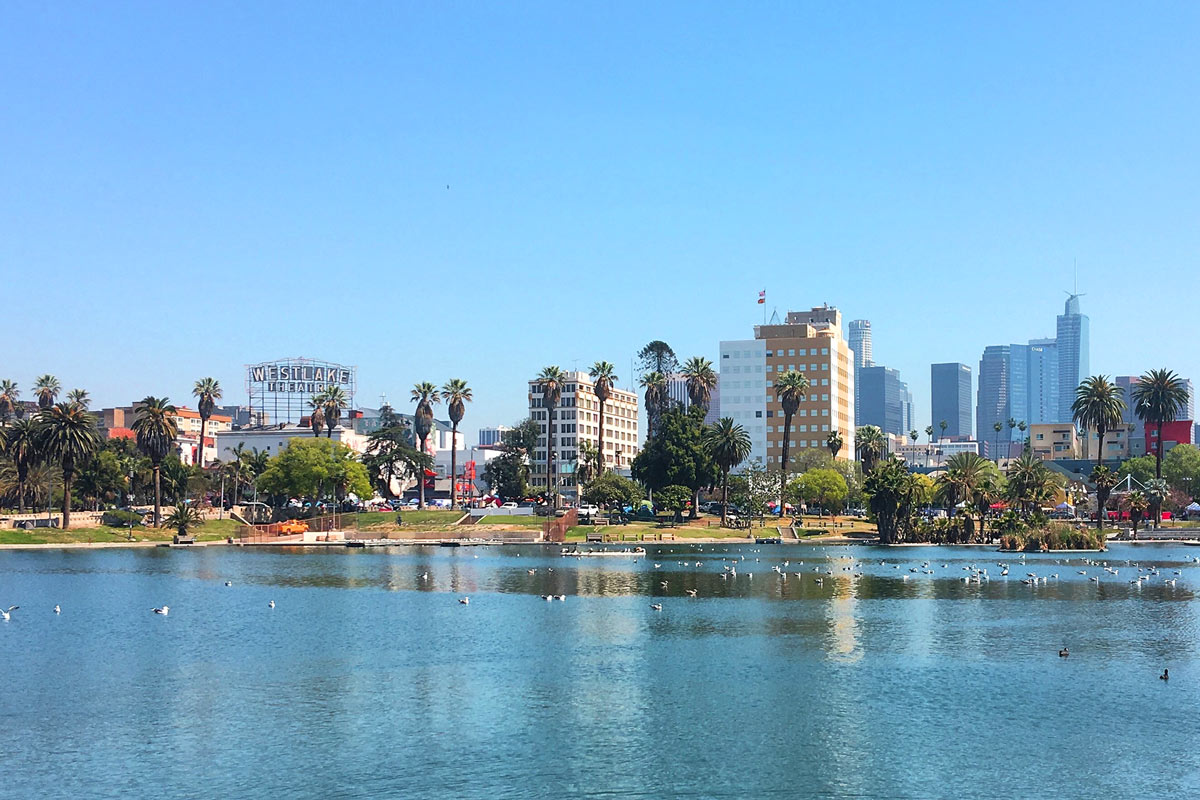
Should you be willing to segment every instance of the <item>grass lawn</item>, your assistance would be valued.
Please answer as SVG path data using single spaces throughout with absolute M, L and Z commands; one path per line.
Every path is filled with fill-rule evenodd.
M 362 531 L 393 532 L 408 530 L 432 531 L 452 529 L 464 513 L 456 510 L 434 510 L 410 511 L 406 510 L 401 512 L 371 512 L 345 515 L 344 526 L 349 530 L 356 528 Z M 396 513 L 400 513 L 403 521 L 401 525 L 396 524 Z
M 104 542 L 128 542 L 129 529 L 100 526 L 87 528 L 72 527 L 66 531 L 54 528 L 45 528 L 29 530 L 7 529 L 0 530 L 0 544 L 62 544 Z M 209 521 L 193 529 L 197 541 L 219 541 L 233 535 L 239 524 L 230 519 Z M 164 528 L 157 529 L 135 526 L 132 531 L 134 541 L 171 541 L 175 530 Z
M 495 516 L 484 516 L 476 525 L 476 527 L 492 525 L 536 529 L 541 529 L 546 518 L 540 517 L 497 515 Z

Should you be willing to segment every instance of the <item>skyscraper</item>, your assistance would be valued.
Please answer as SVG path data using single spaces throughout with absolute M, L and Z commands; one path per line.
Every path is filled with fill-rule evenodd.
M 1080 311 L 1079 294 L 1070 294 L 1066 301 L 1063 314 L 1057 317 L 1058 385 L 1058 419 L 1052 421 L 1061 422 L 1072 420 L 1071 409 L 1079 383 L 1090 374 L 1090 337 L 1089 318 Z
M 851 320 L 848 324 L 848 343 L 852 354 L 855 379 L 855 405 L 859 405 L 861 401 L 861 395 L 858 388 L 860 375 L 860 370 L 864 367 L 874 366 L 873 357 L 871 322 L 867 319 Z
M 1071 421 L 1059 419 L 1060 408 L 1059 395 L 1059 364 L 1057 339 L 1034 339 L 1029 342 L 1027 350 L 1027 387 L 1028 397 L 1026 415 L 1019 417 L 1029 424 L 1037 423 Z
M 938 425 L 944 419 L 947 423 L 944 435 L 950 437 L 971 437 L 972 429 L 971 395 L 972 385 L 972 372 L 970 366 L 960 363 L 952 362 L 931 365 L 931 418 L 933 426 L 938 435 L 943 435 Z
M 856 410 L 857 424 L 862 425 L 875 425 L 886 433 L 907 436 L 912 426 L 912 397 L 907 385 L 900 377 L 898 370 L 878 365 L 861 368 L 858 372 L 861 383 L 857 388 L 861 401 Z
M 980 362 L 977 396 L 976 422 L 977 438 L 981 443 L 981 451 L 994 458 L 999 443 L 1008 441 L 1006 428 L 998 435 L 993 426 L 997 422 L 1004 424 L 1011 415 L 1010 395 L 1010 379 L 1011 347 L 1007 345 L 986 346 Z

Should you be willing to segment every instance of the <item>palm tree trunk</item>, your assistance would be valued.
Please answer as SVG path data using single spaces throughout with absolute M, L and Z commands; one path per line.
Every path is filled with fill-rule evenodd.
M 727 521 L 728 493 L 728 474 L 729 470 L 723 467 L 722 472 L 723 497 L 721 519 L 721 528 L 726 527 Z
M 154 525 L 156 528 L 160 527 L 161 517 L 161 465 L 158 463 L 154 463 L 153 468 L 155 495 L 154 518 Z
M 785 414 L 784 437 L 782 448 L 781 481 L 779 507 L 779 516 L 782 521 L 784 511 L 784 498 L 786 487 L 789 457 L 790 433 L 792 414 Z
M 63 523 L 62 527 L 64 531 L 69 528 L 70 522 L 71 496 L 71 475 L 64 471 L 63 480 L 63 504 L 62 513 Z
M 553 493 L 553 485 L 552 480 L 553 472 L 554 450 L 554 408 L 551 406 L 548 411 L 547 439 L 546 498 L 547 502 L 551 504 L 552 511 L 557 509 L 557 495 Z
M 603 400 L 599 400 L 599 431 L 598 435 L 600 460 L 600 464 L 599 475 L 603 475 L 606 467 L 606 459 L 604 453 L 604 418 L 605 404 Z
M 456 446 L 457 440 L 457 431 L 458 423 L 452 421 L 452 440 L 451 463 L 451 510 L 456 506 L 456 460 L 457 450 Z
M 1157 424 L 1156 463 L 1156 479 L 1161 479 L 1162 475 L 1163 443 L 1162 431 L 1164 422 L 1160 421 Z M 1154 528 L 1159 528 L 1161 524 L 1161 501 L 1157 496 L 1152 499 L 1154 507 Z
M 419 477 L 418 482 L 418 509 L 423 510 L 425 506 L 425 468 L 419 465 L 418 470 Z M 420 441 L 421 443 L 421 452 L 425 454 L 426 441 L 426 437 L 422 437 Z
M 196 463 L 202 470 L 204 466 L 204 443 L 207 419 L 203 417 L 201 419 L 200 438 L 197 456 Z

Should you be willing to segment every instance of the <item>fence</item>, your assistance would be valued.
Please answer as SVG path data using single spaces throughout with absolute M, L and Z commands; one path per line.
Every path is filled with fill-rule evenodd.
M 543 540 L 549 542 L 564 542 L 566 533 L 568 529 L 578 524 L 578 509 L 570 509 L 561 517 L 550 517 L 543 524 Z
M 267 541 L 274 539 L 285 539 L 294 538 L 303 540 L 303 533 L 297 533 L 291 530 L 285 530 L 285 526 L 292 526 L 295 522 L 284 522 L 261 525 L 240 525 L 236 537 L 242 540 Z M 343 514 L 331 514 L 304 520 L 294 521 L 306 523 L 308 532 L 320 533 L 343 530 Z

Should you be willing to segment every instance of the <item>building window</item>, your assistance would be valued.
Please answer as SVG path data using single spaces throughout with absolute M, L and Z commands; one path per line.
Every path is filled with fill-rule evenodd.
M 763 414 L 764 413 L 760 410 L 756 410 L 755 413 L 756 418 L 762 418 Z M 771 412 L 769 411 L 768 410 L 767 415 L 769 417 L 771 416 Z

